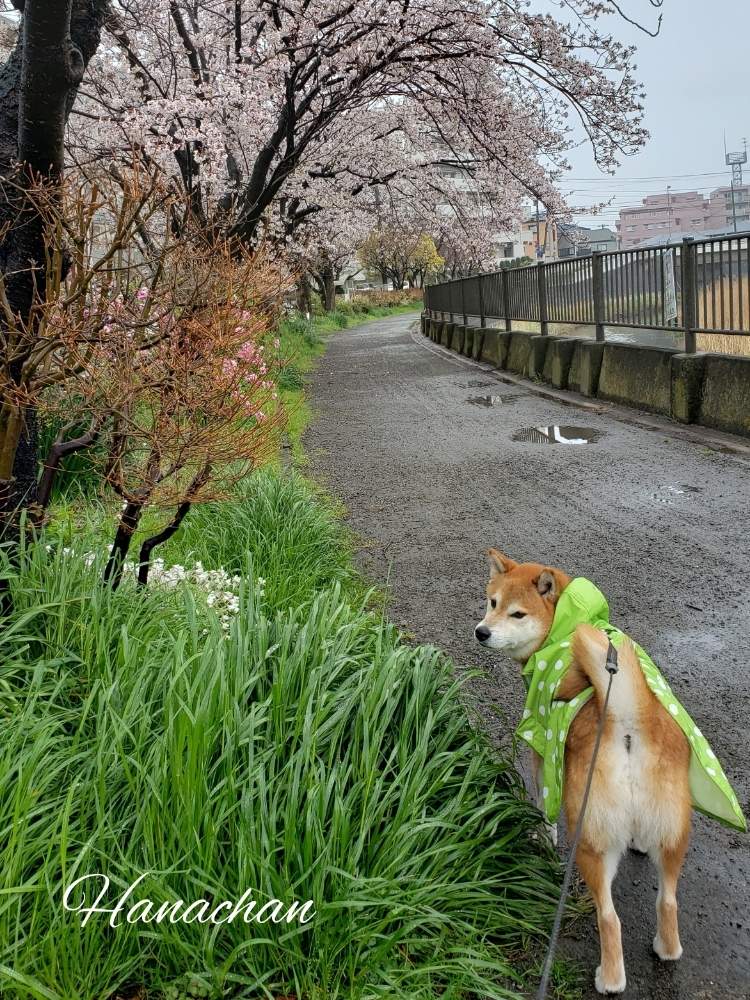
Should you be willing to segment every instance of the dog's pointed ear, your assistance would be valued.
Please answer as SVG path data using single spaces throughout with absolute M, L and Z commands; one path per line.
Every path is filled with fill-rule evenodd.
M 505 574 L 515 568 L 519 564 L 504 555 L 494 548 L 490 548 L 487 552 L 490 566 L 490 574 L 491 578 Z
M 560 571 L 553 568 L 545 568 L 540 574 L 536 581 L 536 585 L 539 593 L 544 598 L 555 603 L 567 585 L 569 579 Z

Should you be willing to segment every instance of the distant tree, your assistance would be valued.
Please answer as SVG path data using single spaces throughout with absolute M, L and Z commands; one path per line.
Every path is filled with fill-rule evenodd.
M 358 249 L 358 259 L 365 269 L 379 273 L 384 283 L 392 282 L 394 289 L 401 289 L 408 283 L 410 287 L 421 285 L 426 277 L 439 273 L 445 263 L 438 253 L 432 238 L 425 233 L 392 227 L 374 229 Z

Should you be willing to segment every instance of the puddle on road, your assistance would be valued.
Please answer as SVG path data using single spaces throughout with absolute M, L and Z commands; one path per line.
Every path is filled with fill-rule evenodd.
M 477 396 L 468 397 L 466 400 L 469 404 L 486 408 L 490 408 L 513 402 L 527 395 L 526 393 L 517 393 L 513 394 Z
M 512 437 L 512 441 L 540 444 L 582 445 L 598 441 L 602 435 L 600 431 L 585 427 L 568 425 L 551 425 L 518 429 Z
M 655 493 L 651 494 L 651 500 L 663 504 L 670 505 L 674 503 L 675 498 L 689 495 L 702 493 L 703 489 L 698 487 L 684 484 L 672 484 L 665 487 L 663 493 Z

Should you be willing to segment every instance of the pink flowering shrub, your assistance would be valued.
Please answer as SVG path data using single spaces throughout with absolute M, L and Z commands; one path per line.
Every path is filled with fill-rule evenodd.
M 27 360 L 13 388 L 13 405 L 41 408 L 61 429 L 46 461 L 39 487 L 39 507 L 46 507 L 56 472 L 68 454 L 97 443 L 104 483 L 123 501 L 107 577 L 116 584 L 134 532 L 146 507 L 173 508 L 174 515 L 163 531 L 175 531 L 192 503 L 220 497 L 274 448 L 283 416 L 275 391 L 280 368 L 279 342 L 275 335 L 286 279 L 260 250 L 241 252 L 240 245 L 171 222 L 176 212 L 185 215 L 184 197 L 165 186 L 157 171 L 149 173 L 136 163 L 130 172 L 91 181 L 80 175 L 68 179 L 54 201 L 39 193 L 38 208 L 46 217 L 50 255 L 47 283 L 35 306 L 33 331 L 20 324 L 8 333 Z M 162 533 L 147 541 L 152 548 L 163 540 Z

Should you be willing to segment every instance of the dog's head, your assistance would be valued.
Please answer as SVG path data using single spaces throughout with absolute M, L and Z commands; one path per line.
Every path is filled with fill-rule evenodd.
M 516 660 L 524 662 L 535 652 L 542 647 L 551 627 L 558 598 L 572 578 L 558 569 L 534 563 L 519 564 L 494 549 L 489 549 L 490 577 L 487 587 L 487 607 L 485 616 L 475 629 L 475 636 L 483 646 L 504 652 Z

